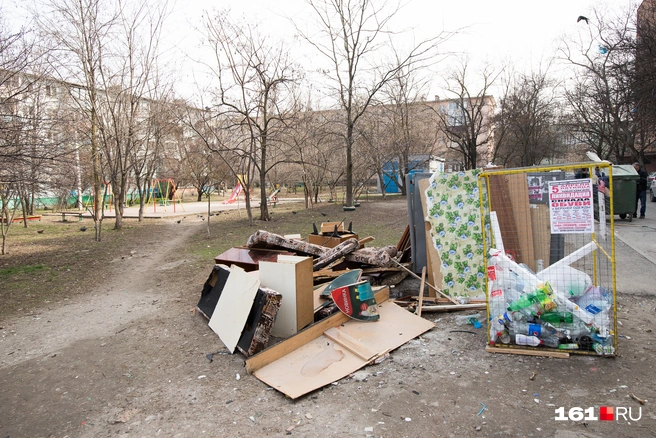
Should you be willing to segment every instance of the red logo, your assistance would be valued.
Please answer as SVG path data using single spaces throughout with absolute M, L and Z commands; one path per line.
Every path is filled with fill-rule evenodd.
M 614 421 L 614 407 L 610 407 L 602 406 L 600 408 L 600 420 L 603 421 Z
M 487 269 L 488 273 L 488 277 L 490 281 L 495 281 L 496 279 L 496 273 L 495 266 L 488 266 Z

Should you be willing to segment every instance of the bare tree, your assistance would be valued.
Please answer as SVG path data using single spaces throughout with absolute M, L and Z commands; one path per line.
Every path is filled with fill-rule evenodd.
M 436 112 L 440 122 L 440 129 L 447 138 L 447 147 L 456 153 L 462 160 L 465 169 L 474 169 L 483 165 L 489 160 L 492 145 L 493 131 L 492 126 L 493 122 L 494 100 L 488 93 L 500 74 L 488 65 L 484 67 L 472 77 L 469 71 L 468 59 L 463 59 L 458 67 L 451 71 L 447 77 L 444 89 L 448 94 L 446 111 L 439 110 Z M 481 85 L 473 85 L 473 81 Z
M 379 132 L 374 135 L 375 143 L 365 134 L 364 139 L 369 145 L 368 153 L 375 161 L 374 167 L 380 181 L 383 176 L 396 180 L 402 194 L 406 195 L 405 175 L 423 165 L 423 158 L 428 158 L 434 154 L 438 127 L 435 122 L 434 107 L 424 100 L 428 81 L 420 79 L 416 70 L 406 67 L 397 71 L 392 81 L 388 82 L 382 90 L 382 103 L 371 107 L 366 116 L 368 126 L 372 126 Z
M 128 150 L 131 168 L 136 190 L 139 197 L 139 221 L 143 221 L 146 204 L 149 202 L 153 179 L 164 158 L 169 152 L 165 146 L 168 139 L 175 138 L 177 113 L 174 109 L 175 104 L 167 102 L 166 97 L 169 91 L 163 83 L 160 87 L 155 85 L 151 91 L 152 97 L 149 101 L 147 118 L 146 123 L 142 124 L 140 132 L 141 138 L 139 146 Z
M 24 28 L 16 32 L 10 31 L 4 20 L 0 19 L 0 218 L 2 237 L 2 254 L 7 254 L 7 240 L 8 232 L 18 208 L 22 208 L 24 226 L 28 227 L 26 215 L 33 209 L 33 202 L 41 177 L 49 170 L 44 165 L 59 157 L 59 149 L 46 142 L 43 135 L 46 130 L 43 107 L 38 89 L 41 67 L 39 55 Z
M 353 182 L 353 155 L 357 134 L 357 125 L 378 92 L 389 82 L 393 80 L 397 72 L 406 67 L 414 67 L 434 56 L 436 43 L 444 38 L 438 37 L 420 43 L 403 55 L 395 57 L 399 60 L 388 67 L 380 67 L 385 50 L 391 48 L 389 41 L 382 40 L 391 33 L 388 27 L 399 7 L 389 9 L 387 3 L 370 0 L 307 0 L 317 19 L 312 31 L 301 31 L 305 40 L 315 48 L 331 65 L 330 69 L 323 71 L 331 91 L 343 112 L 342 130 L 346 159 L 346 206 L 352 206 L 354 197 Z
M 527 166 L 538 165 L 546 158 L 552 158 L 561 154 L 562 150 L 562 140 L 556 128 L 559 120 L 559 110 L 553 85 L 545 73 L 533 72 L 529 75 L 519 74 L 512 74 L 505 84 L 504 93 L 500 100 L 499 110 L 496 116 L 495 147 L 492 163 L 508 166 Z
M 141 156 L 135 152 L 145 147 L 150 126 L 151 96 L 156 95 L 162 97 L 154 89 L 156 83 L 159 38 L 164 20 L 167 16 L 166 3 L 159 10 L 151 10 L 144 4 L 137 5 L 134 10 L 124 6 L 121 10 L 116 24 L 117 30 L 112 44 L 114 65 L 110 66 L 108 61 L 104 62 L 106 67 L 99 70 L 103 92 L 99 94 L 101 114 L 103 122 L 99 125 L 102 138 L 101 146 L 106 162 L 115 202 L 115 229 L 121 229 L 126 196 L 133 170 L 134 158 Z
M 62 83 L 78 83 L 82 87 L 72 86 L 69 89 L 71 100 L 85 118 L 87 125 L 82 134 L 88 142 L 92 162 L 94 210 L 93 214 L 96 242 L 101 240 L 104 195 L 103 190 L 104 177 L 101 162 L 100 111 L 101 73 L 106 61 L 106 47 L 112 37 L 111 33 L 117 21 L 118 11 L 107 0 L 44 0 L 34 12 L 44 43 L 53 45 L 49 60 Z
M 247 23 L 233 21 L 228 12 L 222 12 L 206 22 L 206 35 L 215 55 L 214 73 L 217 83 L 214 95 L 216 103 L 212 108 L 214 119 L 222 119 L 234 136 L 234 143 L 221 145 L 239 152 L 240 157 L 248 162 L 241 161 L 246 169 L 252 169 L 257 178 L 261 189 L 260 200 L 260 220 L 269 220 L 266 189 L 268 172 L 280 161 L 271 160 L 273 149 L 282 147 L 287 121 L 294 117 L 294 94 L 291 90 L 300 73 L 290 58 L 284 42 L 269 43 L 267 36 L 260 34 L 258 26 Z M 250 187 L 253 181 L 244 178 L 247 211 L 251 223 L 253 219 L 250 206 Z
M 577 69 L 572 84 L 568 86 L 566 94 L 575 128 L 582 140 L 602 158 L 618 162 L 629 160 L 643 162 L 645 152 L 654 144 L 654 135 L 640 135 L 647 131 L 653 115 L 644 105 L 653 93 L 641 88 L 639 84 L 649 85 L 648 75 L 641 75 L 646 70 L 636 69 L 636 11 L 634 4 L 617 15 L 609 14 L 598 9 L 581 28 L 577 40 L 564 40 L 560 49 L 561 56 Z

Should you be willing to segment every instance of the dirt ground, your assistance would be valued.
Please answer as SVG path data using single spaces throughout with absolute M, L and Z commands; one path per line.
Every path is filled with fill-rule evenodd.
M 656 403 L 654 323 L 656 307 L 652 284 L 644 280 L 644 287 L 618 291 L 618 319 L 621 323 L 620 356 L 612 359 L 577 355 L 564 359 L 485 353 L 485 329 L 461 331 L 454 321 L 457 313 L 425 313 L 424 317 L 435 322 L 437 327 L 394 351 L 386 361 L 366 367 L 351 376 L 293 401 L 246 373 L 242 355 L 215 354 L 211 363 L 205 355 L 223 350 L 223 345 L 201 316 L 192 313 L 212 264 L 184 251 L 189 241 L 204 232 L 204 221 L 195 216 L 180 223 L 168 218 L 152 232 L 166 239 L 145 236 L 136 247 L 108 249 L 103 279 L 84 278 L 69 295 L 10 313 L 0 321 L 0 437 L 107 437 L 119 435 L 146 437 L 360 436 L 391 437 L 547 436 L 562 437 L 647 437 L 656 435 Z M 597 416 L 600 406 L 631 407 L 632 421 L 555 421 L 556 408 L 593 407 Z M 626 264 L 649 279 L 654 266 L 619 241 L 617 251 L 619 275 Z M 373 208 L 370 213 L 407 221 L 406 203 L 402 200 Z M 398 295 L 419 290 L 418 282 L 410 278 L 392 290 Z M 629 393 L 645 401 L 641 406 Z

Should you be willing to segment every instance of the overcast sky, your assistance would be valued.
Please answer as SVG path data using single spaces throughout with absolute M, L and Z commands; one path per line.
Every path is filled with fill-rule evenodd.
M 579 15 L 592 17 L 592 7 L 626 8 L 632 0 L 408 0 L 395 19 L 396 28 L 411 29 L 417 41 L 433 36 L 442 31 L 461 31 L 442 46 L 444 51 L 468 53 L 471 64 L 512 62 L 517 70 L 526 70 L 536 67 L 554 54 L 556 41 L 565 34 L 575 32 L 577 27 L 584 26 L 583 22 L 576 23 Z M 168 44 L 176 44 L 180 50 L 197 58 L 199 39 L 195 29 L 201 25 L 201 16 L 204 10 L 231 8 L 233 12 L 263 24 L 266 31 L 272 34 L 292 35 L 294 31 L 288 20 L 292 17 L 297 23 L 309 22 L 311 13 L 304 0 L 244 0 L 237 2 L 233 0 L 175 0 L 175 9 L 169 20 L 169 29 L 166 33 Z M 12 14 L 22 0 L 0 0 L 4 12 Z M 184 82 L 190 82 L 194 70 L 191 62 L 185 62 L 186 70 Z M 185 55 L 175 55 L 178 60 L 183 59 Z

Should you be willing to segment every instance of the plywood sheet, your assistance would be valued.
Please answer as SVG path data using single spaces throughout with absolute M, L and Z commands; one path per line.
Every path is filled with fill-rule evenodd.
M 265 366 L 253 372 L 256 377 L 281 392 L 294 399 L 329 384 L 346 376 L 367 364 L 368 362 L 340 345 L 335 343 L 323 335 L 299 347 Z M 378 357 L 400 346 L 434 327 L 433 323 L 411 313 L 395 304 L 388 301 L 379 305 L 380 320 L 376 322 L 348 321 L 338 330 L 355 343 L 365 346 L 367 351 L 374 351 Z
M 524 174 L 513 174 L 506 176 L 508 184 L 511 205 L 516 228 L 518 235 L 518 250 L 516 262 L 527 264 L 532 270 L 536 271 L 533 237 L 527 179 Z
M 327 330 L 332 327 L 336 327 L 344 323 L 350 319 L 340 311 L 311 325 L 292 337 L 288 338 L 252 357 L 246 360 L 246 366 L 247 372 L 252 374 L 259 369 L 292 352 L 301 346 L 310 342 L 319 337 Z M 381 303 L 389 300 L 389 294 L 390 290 L 389 286 L 383 286 L 376 289 L 375 296 L 377 303 Z
M 534 250 L 536 262 L 535 265 L 535 272 L 541 271 L 549 266 L 551 239 L 550 220 L 548 204 L 531 204 L 531 219 L 533 238 Z M 538 266 L 538 260 L 542 260 L 541 266 Z
M 443 276 L 440 269 L 441 263 L 440 257 L 431 235 L 431 225 L 429 221 L 424 221 L 425 228 L 427 267 L 427 281 L 438 289 L 442 289 Z M 430 179 L 426 178 L 424 179 L 420 179 L 417 184 L 420 191 L 421 202 L 423 213 L 423 217 L 426 218 L 428 214 L 427 207 L 426 190 L 430 184 Z M 435 289 L 428 288 L 428 297 L 436 297 Z
M 301 329 L 314 321 L 313 292 L 312 257 L 290 256 L 284 256 L 280 255 L 276 262 L 260 262 L 259 276 L 263 286 L 269 287 L 282 295 L 282 302 L 272 332 L 272 336 L 287 337 L 296 333 Z
M 233 265 L 215 309 L 209 323 L 210 328 L 216 333 L 229 351 L 233 354 L 247 320 L 261 281 L 247 273 L 243 269 Z

